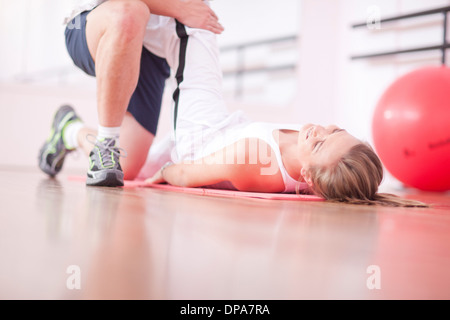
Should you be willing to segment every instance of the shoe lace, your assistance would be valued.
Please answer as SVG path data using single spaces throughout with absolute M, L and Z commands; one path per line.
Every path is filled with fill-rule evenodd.
M 86 138 L 88 142 L 92 143 L 95 146 L 97 146 L 100 153 L 103 164 L 106 168 L 114 165 L 115 161 L 118 157 L 127 157 L 127 152 L 122 148 L 115 146 L 115 139 L 106 139 L 105 142 L 99 141 L 95 135 L 88 134 Z M 114 158 L 110 156 L 112 154 L 116 156 Z

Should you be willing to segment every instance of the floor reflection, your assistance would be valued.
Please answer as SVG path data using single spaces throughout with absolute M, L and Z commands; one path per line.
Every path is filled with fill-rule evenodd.
M 367 267 L 371 262 L 373 249 L 377 242 L 378 226 L 375 215 L 369 213 L 344 215 L 318 212 L 316 204 L 307 204 L 280 202 L 231 201 L 227 199 L 201 199 L 190 197 L 182 197 L 176 202 L 171 202 L 172 208 L 176 213 L 169 252 L 168 277 L 168 296 L 172 299 L 224 299 L 228 298 L 243 299 L 253 298 L 260 299 L 295 299 L 317 297 L 349 297 L 366 292 Z
M 8 186 L 3 185 L 4 201 L 1 250 L 4 261 L 1 265 L 1 283 L 11 296 L 25 298 L 43 297 L 71 299 L 350 299 L 433 298 L 450 297 L 450 275 L 447 271 L 450 264 L 450 224 L 446 198 L 426 195 L 427 199 L 439 200 L 440 207 L 435 209 L 403 209 L 294 201 L 277 201 L 189 195 L 145 188 L 108 188 L 86 187 L 82 182 L 65 179 L 47 179 L 38 174 L 26 188 L 20 181 L 20 174 L 6 174 Z M 81 269 L 81 290 L 72 290 L 66 287 L 67 266 L 76 265 Z M 367 285 L 369 266 L 380 267 L 381 289 L 371 290 Z M 35 194 L 28 199 L 23 197 L 28 191 Z M 22 174 L 28 182 L 29 176 Z

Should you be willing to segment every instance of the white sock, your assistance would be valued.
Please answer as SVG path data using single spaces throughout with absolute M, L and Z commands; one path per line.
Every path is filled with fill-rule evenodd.
M 97 139 L 101 140 L 105 138 L 112 138 L 116 140 L 115 146 L 118 146 L 119 144 L 120 131 L 120 127 L 105 127 L 98 125 Z
M 84 123 L 81 121 L 74 121 L 66 126 L 62 132 L 64 144 L 65 144 L 66 148 L 71 149 L 75 149 L 79 147 L 78 140 L 78 134 L 80 130 L 80 129 L 84 127 Z

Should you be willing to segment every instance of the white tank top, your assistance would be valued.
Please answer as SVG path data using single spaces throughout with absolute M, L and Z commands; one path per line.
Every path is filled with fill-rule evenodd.
M 291 177 L 288 173 L 283 163 L 280 150 L 279 145 L 275 137 L 277 130 L 291 130 L 298 131 L 300 125 L 259 122 L 235 122 L 235 125 L 228 126 L 222 129 L 225 136 L 217 136 L 218 132 L 216 131 L 215 137 L 205 144 L 200 153 L 195 156 L 195 158 L 202 158 L 238 141 L 248 138 L 256 138 L 260 139 L 269 145 L 275 154 L 278 166 L 284 182 L 285 188 L 284 193 L 294 193 L 298 190 L 299 191 L 307 190 L 308 186 L 305 182 L 300 182 Z M 220 187 L 230 189 L 234 188 L 228 182 L 214 185 L 216 187 Z M 268 168 L 266 174 L 272 174 L 268 171 L 272 168 Z M 236 113 L 233 114 L 236 118 Z

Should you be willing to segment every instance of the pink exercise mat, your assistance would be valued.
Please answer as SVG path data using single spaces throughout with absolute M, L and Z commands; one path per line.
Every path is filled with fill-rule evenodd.
M 280 200 L 307 201 L 324 201 L 324 199 L 320 197 L 312 195 L 293 194 L 273 193 L 248 192 L 228 190 L 207 188 L 190 188 L 174 186 L 166 184 L 145 184 L 144 181 L 136 180 L 131 181 L 124 181 L 124 188 L 133 188 L 142 187 L 177 192 L 207 196 L 211 196 L 231 198 L 248 198 L 257 199 Z M 85 181 L 85 176 L 69 176 L 69 180 L 78 181 Z

